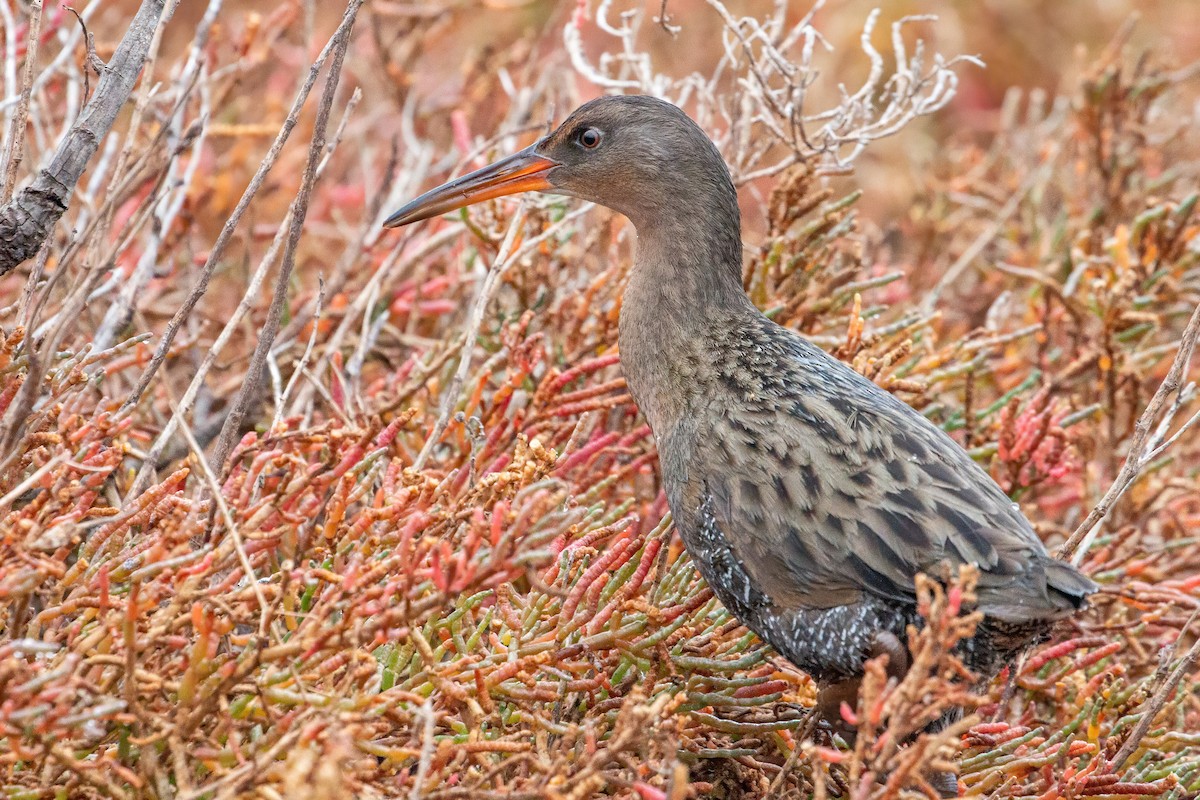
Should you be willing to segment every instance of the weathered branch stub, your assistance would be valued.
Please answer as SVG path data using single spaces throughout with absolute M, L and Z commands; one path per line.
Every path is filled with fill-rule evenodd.
M 97 89 L 70 130 L 62 140 L 49 165 L 38 172 L 31 185 L 25 187 L 6 205 L 0 208 L 0 276 L 5 274 L 37 253 L 68 206 L 69 196 L 130 95 L 140 73 L 166 0 L 144 0 L 111 59 L 102 72 Z

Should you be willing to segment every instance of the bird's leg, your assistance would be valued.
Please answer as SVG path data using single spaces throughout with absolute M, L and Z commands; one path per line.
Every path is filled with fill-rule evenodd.
M 943 798 L 954 798 L 959 796 L 958 779 L 956 773 L 939 771 L 926 774 L 926 779 L 930 786 Z
M 849 744 L 853 745 L 858 729 L 845 720 L 840 712 L 843 703 L 853 709 L 856 704 L 861 678 L 855 677 L 823 685 L 818 692 L 816 703 L 816 710 L 819 716 L 826 721 L 832 730 L 841 736 Z
M 898 680 L 902 679 L 911 665 L 908 651 L 898 637 L 888 631 L 877 634 L 871 651 L 873 657 L 883 654 L 888 656 L 887 670 L 889 677 L 894 677 Z M 958 797 L 958 781 L 955 773 L 939 771 L 928 773 L 926 777 L 931 786 L 942 798 Z M 960 717 L 961 713 L 953 710 L 929 725 L 926 730 L 931 733 L 935 733 L 956 721 Z
M 958 776 L 952 772 L 937 771 L 928 773 L 926 778 L 930 785 L 944 798 L 958 797 Z M 960 720 L 962 716 L 962 709 L 955 708 L 948 711 L 938 719 L 928 725 L 925 729 L 927 733 L 935 734 Z
M 856 705 L 862 677 L 853 677 L 826 684 L 819 690 L 815 710 L 831 729 L 852 747 L 857 737 L 857 728 L 846 721 L 840 712 L 843 702 L 853 709 Z M 903 679 L 911 665 L 911 659 L 907 649 L 899 637 L 890 632 L 884 631 L 875 634 L 866 659 L 887 656 L 886 671 L 889 678 Z M 957 776 L 950 772 L 933 772 L 925 775 L 929 785 L 942 797 L 949 798 L 958 796 Z M 951 712 L 926 728 L 930 732 L 936 732 L 955 720 L 957 715 Z
M 907 673 L 911 664 L 909 652 L 904 643 L 893 633 L 886 631 L 880 631 L 875 634 L 872 645 L 869 651 L 869 658 L 875 658 L 883 655 L 887 656 L 886 670 L 889 677 L 901 680 Z
M 857 731 L 842 718 L 841 707 L 843 702 L 853 709 L 856 705 L 862 677 L 854 677 L 824 685 L 818 693 L 816 708 L 832 729 L 843 737 L 849 744 L 853 744 Z M 867 654 L 867 660 L 881 656 L 887 656 L 886 669 L 889 678 L 903 679 L 910 665 L 909 653 L 903 642 L 891 632 L 881 631 L 875 634 Z

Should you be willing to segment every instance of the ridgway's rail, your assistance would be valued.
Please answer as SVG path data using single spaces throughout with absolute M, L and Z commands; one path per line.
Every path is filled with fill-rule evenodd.
M 959 650 L 969 668 L 985 677 L 994 675 L 1029 645 L 1044 639 L 1053 623 L 1081 609 L 1097 586 L 1070 565 L 1052 558 L 1011 499 L 948 435 L 908 406 L 795 333 L 772 322 L 753 305 L 742 288 L 742 241 L 736 191 L 720 153 L 700 128 L 677 107 L 652 97 L 603 97 L 579 107 L 556 131 L 512 156 L 432 190 L 390 216 L 386 226 L 406 225 L 484 200 L 525 191 L 549 192 L 596 202 L 629 217 L 638 233 L 636 262 L 622 302 L 619 348 L 629 390 L 655 433 L 665 491 L 681 538 L 702 575 L 729 611 L 820 684 L 820 711 L 835 721 L 841 700 L 853 700 L 866 659 L 885 652 L 895 673 L 907 669 L 906 625 L 919 624 L 914 581 L 916 574 L 970 563 L 978 568 L 977 603 L 984 620 Z M 958 794 L 953 774 L 930 776 L 944 795 Z

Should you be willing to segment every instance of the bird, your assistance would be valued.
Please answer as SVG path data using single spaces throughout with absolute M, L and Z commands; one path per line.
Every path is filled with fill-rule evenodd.
M 772 321 L 755 306 L 743 289 L 742 234 L 737 192 L 725 160 L 704 130 L 676 105 L 647 95 L 615 95 L 597 98 L 576 109 L 558 128 L 521 151 L 423 194 L 386 218 L 385 227 L 404 226 L 492 198 L 532 191 L 592 201 L 626 216 L 637 231 L 635 261 L 620 305 L 619 356 L 629 391 L 652 430 L 658 451 L 661 481 L 680 537 L 699 572 L 729 612 L 817 682 L 819 712 L 833 721 L 843 699 L 853 700 L 867 660 L 886 653 L 891 666 L 907 664 L 907 626 L 919 624 L 916 575 L 969 564 L 977 568 L 976 607 L 983 615 L 974 635 L 958 645 L 965 665 L 980 676 L 994 676 L 1030 645 L 1046 639 L 1053 624 L 1082 610 L 1098 586 L 1074 567 L 1051 556 L 1017 505 L 950 435 L 903 402 L 797 333 Z M 957 779 L 940 777 L 939 793 L 957 796 Z

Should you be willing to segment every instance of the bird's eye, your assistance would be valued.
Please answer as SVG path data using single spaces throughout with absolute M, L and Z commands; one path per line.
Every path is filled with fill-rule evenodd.
M 579 134 L 578 139 L 579 143 L 584 147 L 590 149 L 596 148 L 601 143 L 602 135 L 598 129 L 593 128 L 589 128 L 584 130 Z

